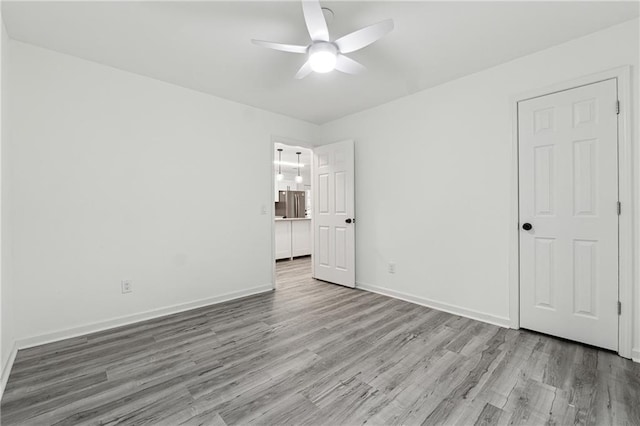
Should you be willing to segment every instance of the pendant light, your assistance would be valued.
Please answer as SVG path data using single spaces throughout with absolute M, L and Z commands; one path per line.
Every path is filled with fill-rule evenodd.
M 298 164 L 297 171 L 297 175 L 295 178 L 295 182 L 298 183 L 302 183 L 303 181 L 303 179 L 301 175 L 300 174 L 300 158 L 301 152 L 296 152 L 298 158 L 297 160 Z
M 282 161 L 281 158 L 283 149 L 281 148 L 279 148 L 277 149 L 279 158 L 278 159 L 278 175 L 277 173 L 276 178 L 278 181 L 282 181 L 284 178 L 284 176 L 281 171 L 281 165 Z

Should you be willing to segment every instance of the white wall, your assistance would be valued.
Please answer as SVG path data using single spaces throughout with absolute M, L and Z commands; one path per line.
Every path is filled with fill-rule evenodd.
M 262 205 L 272 209 L 272 135 L 312 142 L 318 126 L 14 41 L 9 48 L 12 80 L 10 104 L 12 131 L 9 154 L 11 190 L 8 201 L 12 222 L 13 277 L 17 339 L 24 339 L 176 305 L 271 288 L 272 275 L 270 215 L 261 215 Z M 133 279 L 133 293 L 121 295 L 120 280 Z
M 2 126 L 2 361 L 7 355 L 6 337 L 25 339 L 153 310 L 271 285 L 271 216 L 259 214 L 262 206 L 272 207 L 271 161 L 272 135 L 313 142 L 319 132 L 323 143 L 352 138 L 356 140 L 357 282 L 383 288 L 501 323 L 508 323 L 508 254 L 512 144 L 509 99 L 512 95 L 625 64 L 634 65 L 634 103 L 637 110 L 638 24 L 636 20 L 419 93 L 320 127 L 14 41 L 8 43 L 11 81 L 10 132 Z M 134 293 L 120 294 L 120 279 L 133 279 Z M 8 296 L 12 298 L 13 321 L 6 321 Z M 387 262 L 397 262 L 397 274 L 387 274 Z M 246 188 L 241 198 L 233 191 L 235 187 Z M 636 331 L 635 349 L 640 347 L 640 330 Z M 640 306 L 640 289 L 635 294 Z M 636 120 L 634 138 L 639 134 Z
M 11 279 L 11 253 L 6 244 L 9 240 L 12 231 L 8 228 L 9 216 L 7 212 L 9 190 L 6 177 L 10 166 L 7 155 L 9 128 L 7 117 L 8 113 L 7 103 L 9 90 L 8 63 L 8 47 L 9 39 L 0 12 L 1 37 L 0 56 L 1 84 L 0 88 L 1 108 L 0 134 L 1 142 L 0 155 L 1 159 L 0 166 L 0 190 L 1 194 L 0 209 L 0 291 L 0 396 L 7 378 L 6 376 L 8 364 L 11 357 L 15 339 L 15 324 L 13 316 L 14 308 L 14 300 L 12 296 Z
M 614 27 L 424 91 L 372 109 L 321 126 L 321 141 L 325 143 L 354 138 L 356 146 L 357 279 L 359 285 L 404 294 L 412 298 L 505 325 L 509 325 L 509 221 L 513 200 L 511 196 L 513 149 L 510 98 L 517 94 L 624 65 L 633 65 L 633 108 L 638 111 L 638 19 Z M 397 262 L 397 272 L 394 276 L 386 271 L 389 261 Z M 640 347 L 640 326 L 636 331 L 635 349 Z M 637 141 L 638 123 L 636 119 L 633 141 Z M 640 312 L 640 292 L 636 286 L 636 298 Z

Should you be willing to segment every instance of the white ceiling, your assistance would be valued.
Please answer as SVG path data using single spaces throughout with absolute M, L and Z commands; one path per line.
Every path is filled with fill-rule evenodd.
M 251 38 L 305 45 L 309 42 L 299 1 L 219 2 L 20 2 L 2 1 L 6 29 L 12 38 L 257 107 L 320 124 L 563 42 L 638 16 L 638 2 L 382 2 L 344 1 L 322 2 L 336 14 L 329 28 L 332 39 L 386 18 L 394 18 L 395 30 L 385 38 L 351 55 L 370 69 L 365 75 L 352 76 L 339 73 L 313 74 L 302 81 L 292 78 L 305 59 L 304 55 L 273 51 L 250 44 Z

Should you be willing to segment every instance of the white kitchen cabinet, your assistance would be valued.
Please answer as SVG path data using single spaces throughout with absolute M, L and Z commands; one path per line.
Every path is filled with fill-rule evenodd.
M 291 223 L 292 232 L 291 230 L 292 238 L 291 243 L 292 249 L 291 249 L 293 257 L 309 255 L 311 254 L 311 220 L 293 220 Z
M 311 229 L 311 219 L 280 219 L 275 221 L 275 259 L 283 259 L 301 256 L 311 255 L 312 248 Z
M 277 220 L 275 223 L 275 258 L 277 259 L 292 258 L 291 233 L 291 220 Z

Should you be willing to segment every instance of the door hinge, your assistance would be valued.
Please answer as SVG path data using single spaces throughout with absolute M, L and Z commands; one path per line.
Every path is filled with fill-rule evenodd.
M 621 215 L 621 203 L 619 200 L 617 203 L 617 214 L 620 215 Z
M 620 102 L 618 99 L 616 102 L 616 114 L 619 114 L 620 112 Z
M 622 306 L 620 301 L 618 301 L 618 315 L 621 315 L 622 310 Z

